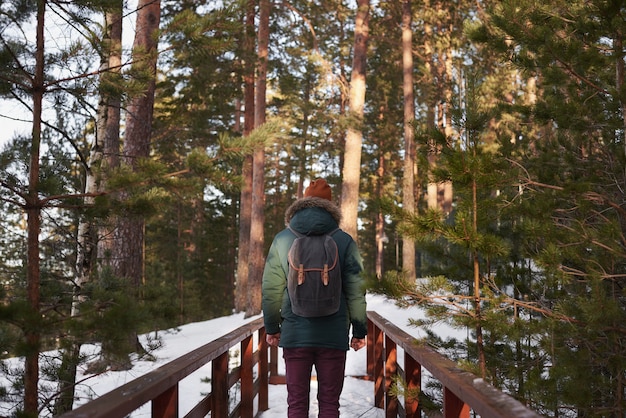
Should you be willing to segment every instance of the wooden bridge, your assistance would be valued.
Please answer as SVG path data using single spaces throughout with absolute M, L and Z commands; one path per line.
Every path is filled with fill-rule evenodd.
M 269 385 L 284 384 L 284 377 L 278 374 L 278 349 L 266 345 L 263 319 L 259 318 L 227 334 L 62 416 L 66 418 L 123 418 L 147 403 L 151 403 L 151 417 L 156 418 L 179 418 L 178 393 L 179 382 L 200 368 L 211 363 L 211 391 L 184 417 L 243 418 L 255 418 L 269 409 Z M 389 392 L 395 378 L 399 377 L 406 383 L 408 391 L 417 393 L 421 387 L 423 370 L 439 382 L 444 390 L 441 411 L 429 411 L 428 415 L 446 418 L 469 418 L 471 412 L 486 418 L 535 418 L 541 416 L 516 400 L 468 372 L 462 370 L 453 362 L 426 346 L 416 344 L 414 338 L 375 312 L 368 312 L 367 375 L 362 377 L 374 382 L 374 406 L 386 417 L 421 417 L 422 411 L 417 397 L 395 397 Z M 233 349 L 240 351 L 240 360 L 236 366 L 230 365 L 230 354 Z M 236 399 L 228 399 L 236 386 L 238 395 Z M 399 353 L 404 357 L 399 361 Z

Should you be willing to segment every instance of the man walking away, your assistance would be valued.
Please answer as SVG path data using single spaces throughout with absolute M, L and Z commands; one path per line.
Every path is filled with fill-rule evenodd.
M 285 220 L 287 227 L 275 236 L 266 259 L 262 287 L 262 305 L 268 345 L 282 347 L 286 368 L 286 380 L 288 395 L 288 418 L 308 418 L 310 383 L 313 365 L 316 370 L 318 385 L 319 418 L 339 418 L 339 401 L 343 386 L 347 351 L 352 347 L 355 351 L 364 347 L 367 328 L 365 292 L 362 276 L 362 260 L 355 242 L 350 235 L 339 229 L 341 214 L 338 206 L 332 202 L 331 188 L 323 178 L 311 181 L 305 192 L 304 198 L 296 200 L 286 211 Z M 334 313 L 315 316 L 313 304 L 320 303 L 312 295 L 317 294 L 318 290 L 307 290 L 306 286 L 318 286 L 321 293 L 326 289 L 328 278 L 337 273 L 333 265 L 332 252 L 337 253 L 341 282 L 338 305 Z M 335 243 L 326 241 L 326 252 L 331 254 L 320 269 L 314 266 L 309 267 L 306 255 L 295 255 L 292 245 L 298 238 L 329 235 Z M 290 265 L 290 260 L 302 257 L 297 266 Z M 296 292 L 301 289 L 306 294 L 301 301 Z M 298 281 L 288 288 L 288 279 Z M 322 277 L 322 286 L 317 280 L 317 276 Z M 293 312 L 296 307 L 300 315 Z M 348 336 L 352 327 L 352 337 Z M 318 251 L 307 251 L 311 254 Z

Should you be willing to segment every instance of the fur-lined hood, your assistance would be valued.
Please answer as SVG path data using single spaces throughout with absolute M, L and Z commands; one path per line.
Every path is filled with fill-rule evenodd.
M 288 225 L 296 213 L 297 212 L 304 209 L 318 207 L 326 210 L 338 224 L 340 224 L 341 218 L 341 212 L 338 206 L 334 202 L 318 197 L 305 197 L 297 200 L 289 206 L 285 213 L 285 224 Z

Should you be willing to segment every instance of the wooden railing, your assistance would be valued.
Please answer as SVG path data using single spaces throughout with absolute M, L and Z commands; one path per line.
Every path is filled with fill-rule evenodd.
M 278 350 L 273 347 L 268 350 L 262 318 L 258 318 L 225 335 L 62 416 L 66 418 L 123 418 L 150 401 L 154 418 L 175 418 L 179 416 L 178 390 L 179 382 L 206 364 L 211 363 L 211 392 L 207 395 L 184 416 L 188 418 L 210 416 L 216 418 L 253 418 L 268 409 L 268 384 L 284 384 L 284 376 L 278 376 Z M 540 416 L 519 402 L 469 373 L 459 369 L 457 365 L 428 347 L 416 344 L 414 338 L 375 312 L 368 312 L 368 327 L 367 366 L 368 378 L 374 381 L 375 406 L 385 411 L 386 417 L 420 417 L 420 404 L 415 398 L 407 397 L 401 402 L 388 391 L 397 375 L 411 388 L 420 389 L 423 367 L 443 385 L 443 418 L 469 418 L 471 409 L 484 418 L 535 418 Z M 240 357 L 238 366 L 229 367 L 231 349 L 239 348 Z M 240 393 L 236 405 L 229 397 L 229 393 L 236 384 Z M 398 347 L 404 351 L 404 360 L 401 367 L 397 359 Z
M 275 375 L 277 368 L 275 364 L 270 365 L 268 361 L 268 350 L 262 318 L 259 318 L 193 351 L 90 402 L 61 416 L 65 418 L 120 418 L 125 417 L 148 402 L 152 403 L 152 418 L 175 418 L 179 416 L 178 389 L 179 382 L 206 364 L 211 362 L 211 392 L 184 417 L 204 417 L 208 415 L 221 418 L 234 417 L 251 418 L 255 415 L 254 400 L 257 399 L 256 415 L 268 408 L 268 389 L 270 368 Z M 239 347 L 240 355 L 240 365 L 231 369 L 229 365 L 230 349 Z M 239 384 L 240 398 L 237 404 L 232 407 L 229 397 L 229 390 Z M 255 378 L 254 373 L 255 365 L 258 371 Z M 256 333 L 256 350 L 254 345 Z M 278 358 L 274 355 L 270 358 Z
M 422 380 L 422 368 L 428 371 L 432 377 L 440 382 L 443 387 L 443 418 L 469 418 L 471 409 L 483 418 L 538 418 L 538 414 L 510 396 L 500 391 L 476 376 L 459 368 L 457 364 L 427 346 L 417 344 L 414 338 L 375 312 L 368 312 L 368 374 L 375 384 L 375 406 L 384 410 L 387 417 L 403 417 L 412 418 L 421 416 L 418 398 L 414 396 L 406 396 L 403 405 L 389 392 L 395 378 L 399 377 L 406 387 L 406 393 L 417 393 L 421 390 Z M 403 369 L 398 363 L 398 347 L 402 348 L 404 354 Z

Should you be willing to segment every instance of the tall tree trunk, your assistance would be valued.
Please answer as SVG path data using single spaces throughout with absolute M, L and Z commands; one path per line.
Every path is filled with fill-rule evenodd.
M 251 267 L 248 282 L 248 300 L 246 313 L 247 317 L 255 315 L 261 312 L 261 286 L 264 263 L 264 229 L 265 217 L 264 213 L 265 205 L 265 145 L 259 145 L 253 155 L 253 181 L 250 242 L 250 257 L 249 262 Z M 271 0 L 261 0 L 259 19 L 257 62 L 257 77 L 255 94 L 256 98 L 255 105 L 255 127 L 257 128 L 264 124 L 266 119 L 266 85 L 268 62 L 269 30 L 269 20 L 271 9 Z
M 113 86 L 119 85 L 121 68 L 122 18 L 123 4 L 120 0 L 114 9 L 105 12 L 105 31 L 103 39 L 103 51 L 100 68 L 100 100 L 97 115 L 95 140 L 91 148 L 90 158 L 88 162 L 89 166 L 85 167 L 86 175 L 85 188 L 84 193 L 91 195 L 106 190 L 106 168 L 117 166 L 119 149 L 120 93 L 111 93 Z M 76 285 L 79 295 L 74 299 L 72 315 L 77 314 L 81 300 L 80 289 L 97 267 L 94 263 L 100 251 L 98 247 L 100 243 L 99 235 L 108 236 L 107 232 L 100 234 L 92 220 L 81 220 L 78 229 L 78 243 L 76 267 Z M 94 197 L 88 196 L 83 199 L 86 206 L 94 204 Z
M 618 91 L 625 85 L 626 79 L 626 66 L 624 60 L 625 53 L 624 52 L 624 34 L 618 30 L 614 36 L 614 48 L 616 57 L 616 87 Z M 626 99 L 622 94 L 620 101 L 620 108 L 623 122 L 622 130 L 624 149 L 626 152 Z
M 352 72 L 350 84 L 350 111 L 353 117 L 359 121 L 358 126 L 350 126 L 347 131 L 344 158 L 344 164 L 342 172 L 341 207 L 342 217 L 342 229 L 357 240 L 357 225 L 362 141 L 363 139 L 361 123 L 363 118 L 366 87 L 367 48 L 369 33 L 369 0 L 358 0 L 355 24 L 355 35 L 353 57 Z
M 481 291 L 480 268 L 478 253 L 476 249 L 472 249 L 473 276 L 475 321 L 476 340 L 479 362 L 479 366 L 482 378 L 486 378 L 486 360 L 484 346 L 482 323 L 483 317 L 481 310 Z M 477 184 L 476 179 L 473 179 L 472 184 L 472 202 L 473 214 L 472 225 L 474 236 L 477 236 L 478 232 L 478 217 Z
M 40 334 L 38 321 L 41 317 L 40 308 L 40 254 L 39 241 L 41 214 L 41 203 L 38 192 L 39 184 L 42 108 L 43 96 L 45 90 L 44 79 L 44 30 L 45 0 L 38 0 L 36 32 L 35 72 L 33 80 L 33 115 L 32 136 L 29 167 L 29 184 L 26 204 L 27 224 L 27 291 L 29 304 L 36 322 L 30 324 L 25 331 L 26 342 L 30 349 L 25 358 L 24 393 L 24 413 L 34 416 L 38 416 L 38 393 L 39 371 Z
M 307 164 L 308 160 L 306 151 L 307 147 L 307 139 L 309 134 L 310 122 L 310 112 L 306 105 L 302 107 L 302 132 L 300 144 L 301 157 L 298 160 L 298 183 L 296 189 L 296 198 L 299 199 L 303 197 L 304 191 L 304 181 L 307 175 Z M 303 102 L 308 104 L 311 99 L 311 93 L 312 85 L 310 77 L 307 74 L 303 87 Z
M 434 129 L 436 125 L 435 120 L 435 114 L 436 100 L 434 90 L 434 85 L 436 78 L 435 73 L 433 43 L 434 43 L 433 26 L 429 20 L 425 20 L 423 24 L 423 34 L 424 38 L 423 43 L 425 74 L 426 82 L 424 82 L 427 105 L 426 125 L 428 129 Z M 427 185 L 427 191 L 426 196 L 428 209 L 433 209 L 437 207 L 437 197 L 438 189 L 437 185 L 429 177 Z M 434 145 L 432 139 L 428 145 L 430 148 L 428 154 L 428 164 L 431 169 L 436 163 L 436 156 L 433 150 Z M 423 6 L 424 11 L 430 15 L 430 0 L 425 0 Z
M 452 47 L 448 46 L 444 55 L 443 70 L 444 72 L 443 79 L 447 81 L 444 84 L 444 98 L 445 102 L 444 109 L 444 119 L 445 127 L 443 128 L 447 138 L 451 138 L 454 134 L 452 113 L 453 109 L 453 101 L 452 80 L 454 80 L 453 67 L 453 54 Z M 452 211 L 453 186 L 451 181 L 445 181 L 440 185 L 441 195 L 441 201 L 440 205 L 443 212 L 447 215 Z
M 117 83 L 120 72 L 121 56 L 122 14 L 124 4 L 120 0 L 114 9 L 105 12 L 105 31 L 103 39 L 103 54 L 101 58 L 100 95 L 100 101 L 97 115 L 95 140 L 92 146 L 86 172 L 84 205 L 91 206 L 94 202 L 92 195 L 105 189 L 103 183 L 98 184 L 98 175 L 103 182 L 102 171 L 98 174 L 94 172 L 99 168 L 102 169 L 108 164 L 104 159 L 107 137 L 110 132 L 115 132 L 115 144 L 119 143 L 119 138 L 120 103 L 119 94 L 110 94 L 111 87 Z M 98 245 L 98 226 L 90 219 L 80 219 L 78 227 L 75 290 L 71 315 L 78 316 L 80 309 L 80 304 L 84 299 L 82 292 L 82 286 L 90 280 L 94 271 L 97 267 L 95 263 Z M 59 396 L 55 404 L 53 415 L 57 416 L 73 409 L 77 370 L 81 345 L 68 334 L 59 373 Z
M 149 156 L 152 127 L 155 86 L 155 81 L 158 37 L 157 36 L 160 20 L 160 1 L 148 0 L 139 0 L 135 37 L 133 45 L 133 67 L 141 72 L 149 72 L 150 78 L 146 84 L 142 93 L 132 98 L 127 108 L 125 138 L 122 153 L 122 162 L 134 170 L 137 166 L 138 161 Z M 117 276 L 129 279 L 134 286 L 139 286 L 143 278 L 143 253 L 144 221 L 139 217 L 123 217 L 119 222 L 115 232 L 115 254 L 114 265 Z
M 376 252 L 375 272 L 376 276 L 379 280 L 382 279 L 384 271 L 384 244 L 388 241 L 384 229 L 385 223 L 384 214 L 381 207 L 379 208 L 376 215 L 375 228 Z M 384 152 L 380 152 L 378 156 L 378 165 L 376 187 L 376 195 L 380 202 L 382 201 L 384 193 L 385 160 L 384 156 Z
M 97 186 L 97 191 L 104 191 L 107 187 L 107 175 L 110 170 L 119 167 L 120 161 L 121 92 L 117 94 L 110 94 L 112 86 L 120 86 L 122 79 L 121 71 L 122 61 L 122 23 L 123 1 L 117 0 L 115 7 L 106 13 L 107 33 L 109 37 L 105 40 L 110 43 L 107 49 L 109 55 L 107 71 L 101 78 L 101 84 L 106 83 L 102 92 L 97 124 L 97 140 L 102 152 L 102 158 L 100 162 L 100 182 Z M 113 246 L 113 232 L 114 228 L 108 220 L 98 226 L 97 257 L 98 261 L 104 265 L 110 265 L 110 259 Z
M 404 0 L 402 6 L 402 50 L 404 113 L 404 145 L 405 149 L 403 179 L 403 210 L 410 215 L 415 214 L 415 171 L 415 147 L 413 122 L 415 117 L 413 78 L 412 32 L 411 25 L 412 21 L 411 0 Z M 407 279 L 413 281 L 416 277 L 415 248 L 415 241 L 411 238 L 404 236 L 402 246 L 402 270 Z
M 246 156 L 243 163 L 242 172 L 242 183 L 240 197 L 239 232 L 238 260 L 235 301 L 235 308 L 237 312 L 247 311 L 249 270 L 250 240 L 252 208 L 253 168 L 253 156 Z M 254 75 L 255 67 L 252 59 L 255 47 L 254 37 L 255 29 L 254 23 L 255 13 L 255 0 L 248 0 L 247 6 L 243 49 L 244 53 L 244 130 L 243 135 L 247 137 L 254 128 L 255 107 Z
M 249 267 L 248 262 L 250 251 L 251 214 L 252 208 L 252 182 L 253 160 L 252 156 L 245 156 L 242 168 L 242 180 L 240 196 L 239 223 L 238 256 L 235 295 L 235 308 L 237 312 L 245 312 L 247 308 L 247 294 L 249 274 Z
M 158 35 L 161 9 L 159 0 L 139 0 L 135 36 L 133 47 L 133 68 L 142 73 L 148 73 L 150 76 L 141 94 L 131 98 L 126 113 L 126 130 L 121 162 L 133 170 L 137 168 L 138 161 L 149 156 L 152 127 L 155 87 Z M 143 280 L 144 246 L 144 219 L 140 216 L 126 216 L 118 218 L 114 234 L 114 244 L 112 265 L 116 276 L 127 279 L 132 287 L 138 290 Z M 129 360 L 114 357 L 109 359 L 112 367 L 126 368 L 131 366 Z M 142 349 L 138 346 L 136 335 L 129 335 L 129 351 Z M 107 356 L 106 346 L 103 342 L 103 350 Z M 120 196 L 123 200 L 126 196 L 123 192 Z

